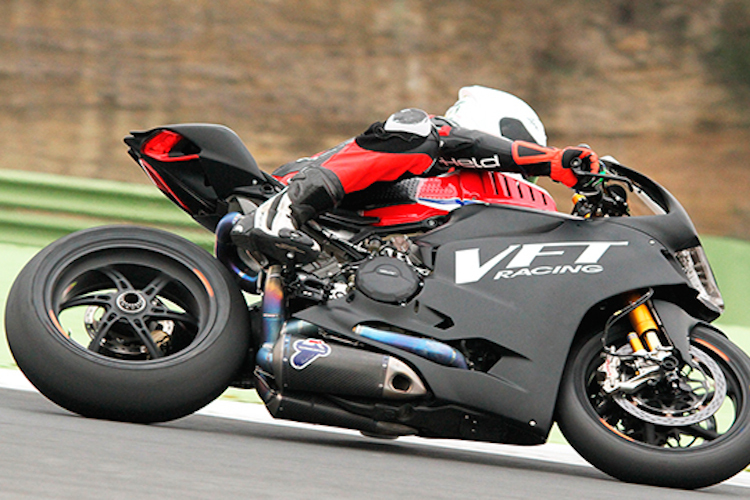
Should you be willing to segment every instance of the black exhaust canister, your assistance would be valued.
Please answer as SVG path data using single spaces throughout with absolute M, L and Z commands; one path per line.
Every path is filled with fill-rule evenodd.
M 274 374 L 279 389 L 381 399 L 407 399 L 425 395 L 427 391 L 420 377 L 404 362 L 389 355 L 362 350 L 314 337 L 305 337 L 282 333 L 274 348 L 273 358 Z

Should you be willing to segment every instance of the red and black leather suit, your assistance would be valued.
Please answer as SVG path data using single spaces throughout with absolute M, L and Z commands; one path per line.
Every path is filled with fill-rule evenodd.
M 362 134 L 319 154 L 283 165 L 273 173 L 289 185 L 293 214 L 298 227 L 312 217 L 335 206 L 344 196 L 364 189 L 376 182 L 395 181 L 414 176 L 426 177 L 439 175 L 457 168 L 488 169 L 522 174 L 526 176 L 548 176 L 573 188 L 579 181 L 569 166 L 577 157 L 587 169 L 597 169 L 598 159 L 594 151 L 581 147 L 561 149 L 540 146 L 530 140 L 511 140 L 482 132 L 459 127 L 440 117 L 429 117 L 433 128 L 426 137 L 407 132 L 385 130 L 383 122 L 375 122 Z
M 570 166 L 598 171 L 598 159 L 594 151 L 581 147 L 561 149 L 544 147 L 530 141 L 512 140 L 478 131 L 457 127 L 444 118 L 430 117 L 422 110 L 408 109 L 394 114 L 384 123 L 376 122 L 362 134 L 331 149 L 309 158 L 304 158 L 281 167 L 273 174 L 288 182 L 287 188 L 235 223 L 231 235 L 234 244 L 255 254 L 280 261 L 290 257 L 301 263 L 315 258 L 315 242 L 298 229 L 306 222 L 317 215 L 336 207 L 347 194 L 353 196 L 376 182 L 395 181 L 414 176 L 435 176 L 457 168 L 488 169 L 520 173 L 527 176 L 548 176 L 571 187 L 577 186 L 578 180 Z

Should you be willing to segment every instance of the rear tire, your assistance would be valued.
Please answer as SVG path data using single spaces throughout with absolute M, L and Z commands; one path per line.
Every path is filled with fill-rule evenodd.
M 691 353 L 702 366 L 702 374 L 716 374 L 713 394 L 721 394 L 722 378 L 726 381 L 726 396 L 718 410 L 699 422 L 681 427 L 672 427 L 647 422 L 624 410 L 602 391 L 596 372 L 603 362 L 601 337 L 591 338 L 572 353 L 562 381 L 557 410 L 560 429 L 572 446 L 590 463 L 607 474 L 627 482 L 691 489 L 706 487 L 728 479 L 747 467 L 750 462 L 750 433 L 746 429 L 750 416 L 750 362 L 747 355 L 717 331 L 702 325 L 693 329 L 690 336 Z M 659 387 L 644 388 L 649 398 L 636 393 L 631 398 L 650 409 L 659 406 Z M 671 393 L 664 397 L 664 408 L 672 409 L 677 398 Z M 718 368 L 723 374 L 714 373 Z
M 107 226 L 81 231 L 61 239 L 44 249 L 29 262 L 17 277 L 7 300 L 5 327 L 10 349 L 19 367 L 34 386 L 49 399 L 68 410 L 89 417 L 142 423 L 172 420 L 192 413 L 218 397 L 227 387 L 247 356 L 249 343 L 249 318 L 244 298 L 227 271 L 207 252 L 185 239 L 155 229 L 119 226 Z

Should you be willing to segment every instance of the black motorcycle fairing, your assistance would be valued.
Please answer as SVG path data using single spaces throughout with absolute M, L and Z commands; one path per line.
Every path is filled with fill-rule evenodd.
M 254 158 L 237 134 L 227 127 L 221 125 L 197 123 L 199 124 L 186 124 L 172 125 L 165 127 L 183 135 L 197 145 L 201 150 L 200 155 L 201 159 L 207 162 L 205 168 L 206 175 L 211 185 L 221 198 L 228 198 L 239 186 L 248 186 L 260 183 L 267 183 L 280 188 L 280 183 L 270 175 L 260 170 Z
M 128 152 L 162 193 L 176 205 L 200 222 L 203 217 L 218 213 L 219 199 L 215 191 L 208 183 L 198 155 L 200 149 L 190 141 L 168 129 L 160 128 L 141 132 L 132 132 L 132 135 L 125 138 L 125 142 L 130 148 Z
M 672 253 L 687 248 L 698 246 L 700 242 L 692 223 L 684 212 L 678 212 L 677 211 L 661 216 L 622 217 L 615 219 L 611 219 L 610 223 L 628 227 L 641 231 L 645 234 L 654 235 L 659 235 L 658 240 Z
M 422 262 L 430 269 L 434 268 L 437 247 L 448 241 L 468 240 L 486 237 L 501 236 L 520 234 L 539 234 L 549 232 L 562 225 L 566 220 L 575 219 L 563 213 L 548 212 L 525 208 L 482 204 L 478 203 L 464 206 L 450 213 L 446 223 L 422 235 L 414 240 L 419 249 Z M 486 208 L 497 209 L 506 209 L 503 213 L 492 212 L 493 216 L 481 215 Z M 474 219 L 478 214 L 482 219 Z M 471 219 L 471 223 L 464 222 Z
M 657 235 L 660 242 L 673 252 L 698 245 L 699 241 L 696 230 L 688 214 L 676 198 L 659 184 L 638 172 L 618 163 L 608 162 L 608 168 L 615 174 L 622 175 L 629 180 L 629 188 L 633 191 L 640 190 L 657 207 L 655 215 L 632 217 L 615 217 L 607 219 L 610 223 L 619 224 L 638 229 L 650 235 Z
M 221 125 L 197 123 L 169 125 L 141 132 L 134 132 L 124 140 L 130 148 L 129 153 L 142 167 L 165 195 L 207 229 L 214 231 L 217 223 L 227 211 L 227 200 L 234 193 L 252 196 L 262 201 L 280 189 L 280 184 L 270 175 L 261 171 L 250 153 L 235 132 Z M 147 144 L 164 131 L 180 135 L 181 139 L 168 154 L 150 155 L 144 149 Z
M 605 299 L 628 291 L 653 287 L 687 287 L 686 278 L 664 257 L 665 247 L 641 231 L 619 225 L 552 214 L 534 213 L 509 207 L 476 205 L 460 208 L 450 222 L 416 242 L 427 241 L 434 256 L 434 272 L 424 279 L 423 290 L 411 303 L 401 306 L 378 303 L 355 291 L 348 299 L 337 300 L 298 312 L 295 316 L 342 335 L 365 342 L 351 330 L 361 323 L 385 323 L 399 329 L 454 345 L 464 339 L 481 338 L 501 347 L 505 354 L 487 373 L 446 367 L 376 342 L 366 342 L 405 359 L 423 375 L 437 399 L 477 409 L 534 427 L 534 431 L 545 437 L 551 426 L 559 380 L 578 327 L 587 312 Z M 555 332 L 548 331 L 550 323 L 559 326 Z M 596 262 L 575 264 L 580 259 Z
M 691 357 L 689 353 L 689 341 L 688 334 L 693 328 L 699 324 L 712 328 L 709 324 L 702 321 L 691 316 L 682 308 L 672 303 L 662 300 L 653 300 L 653 307 L 657 314 L 667 334 L 677 350 L 680 354 L 682 359 L 691 364 Z

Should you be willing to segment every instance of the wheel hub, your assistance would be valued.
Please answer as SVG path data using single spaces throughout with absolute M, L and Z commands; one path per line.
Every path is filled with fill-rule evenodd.
M 147 302 L 142 293 L 135 291 L 127 291 L 118 296 L 115 302 L 118 308 L 125 313 L 134 314 L 142 312 L 146 307 Z

